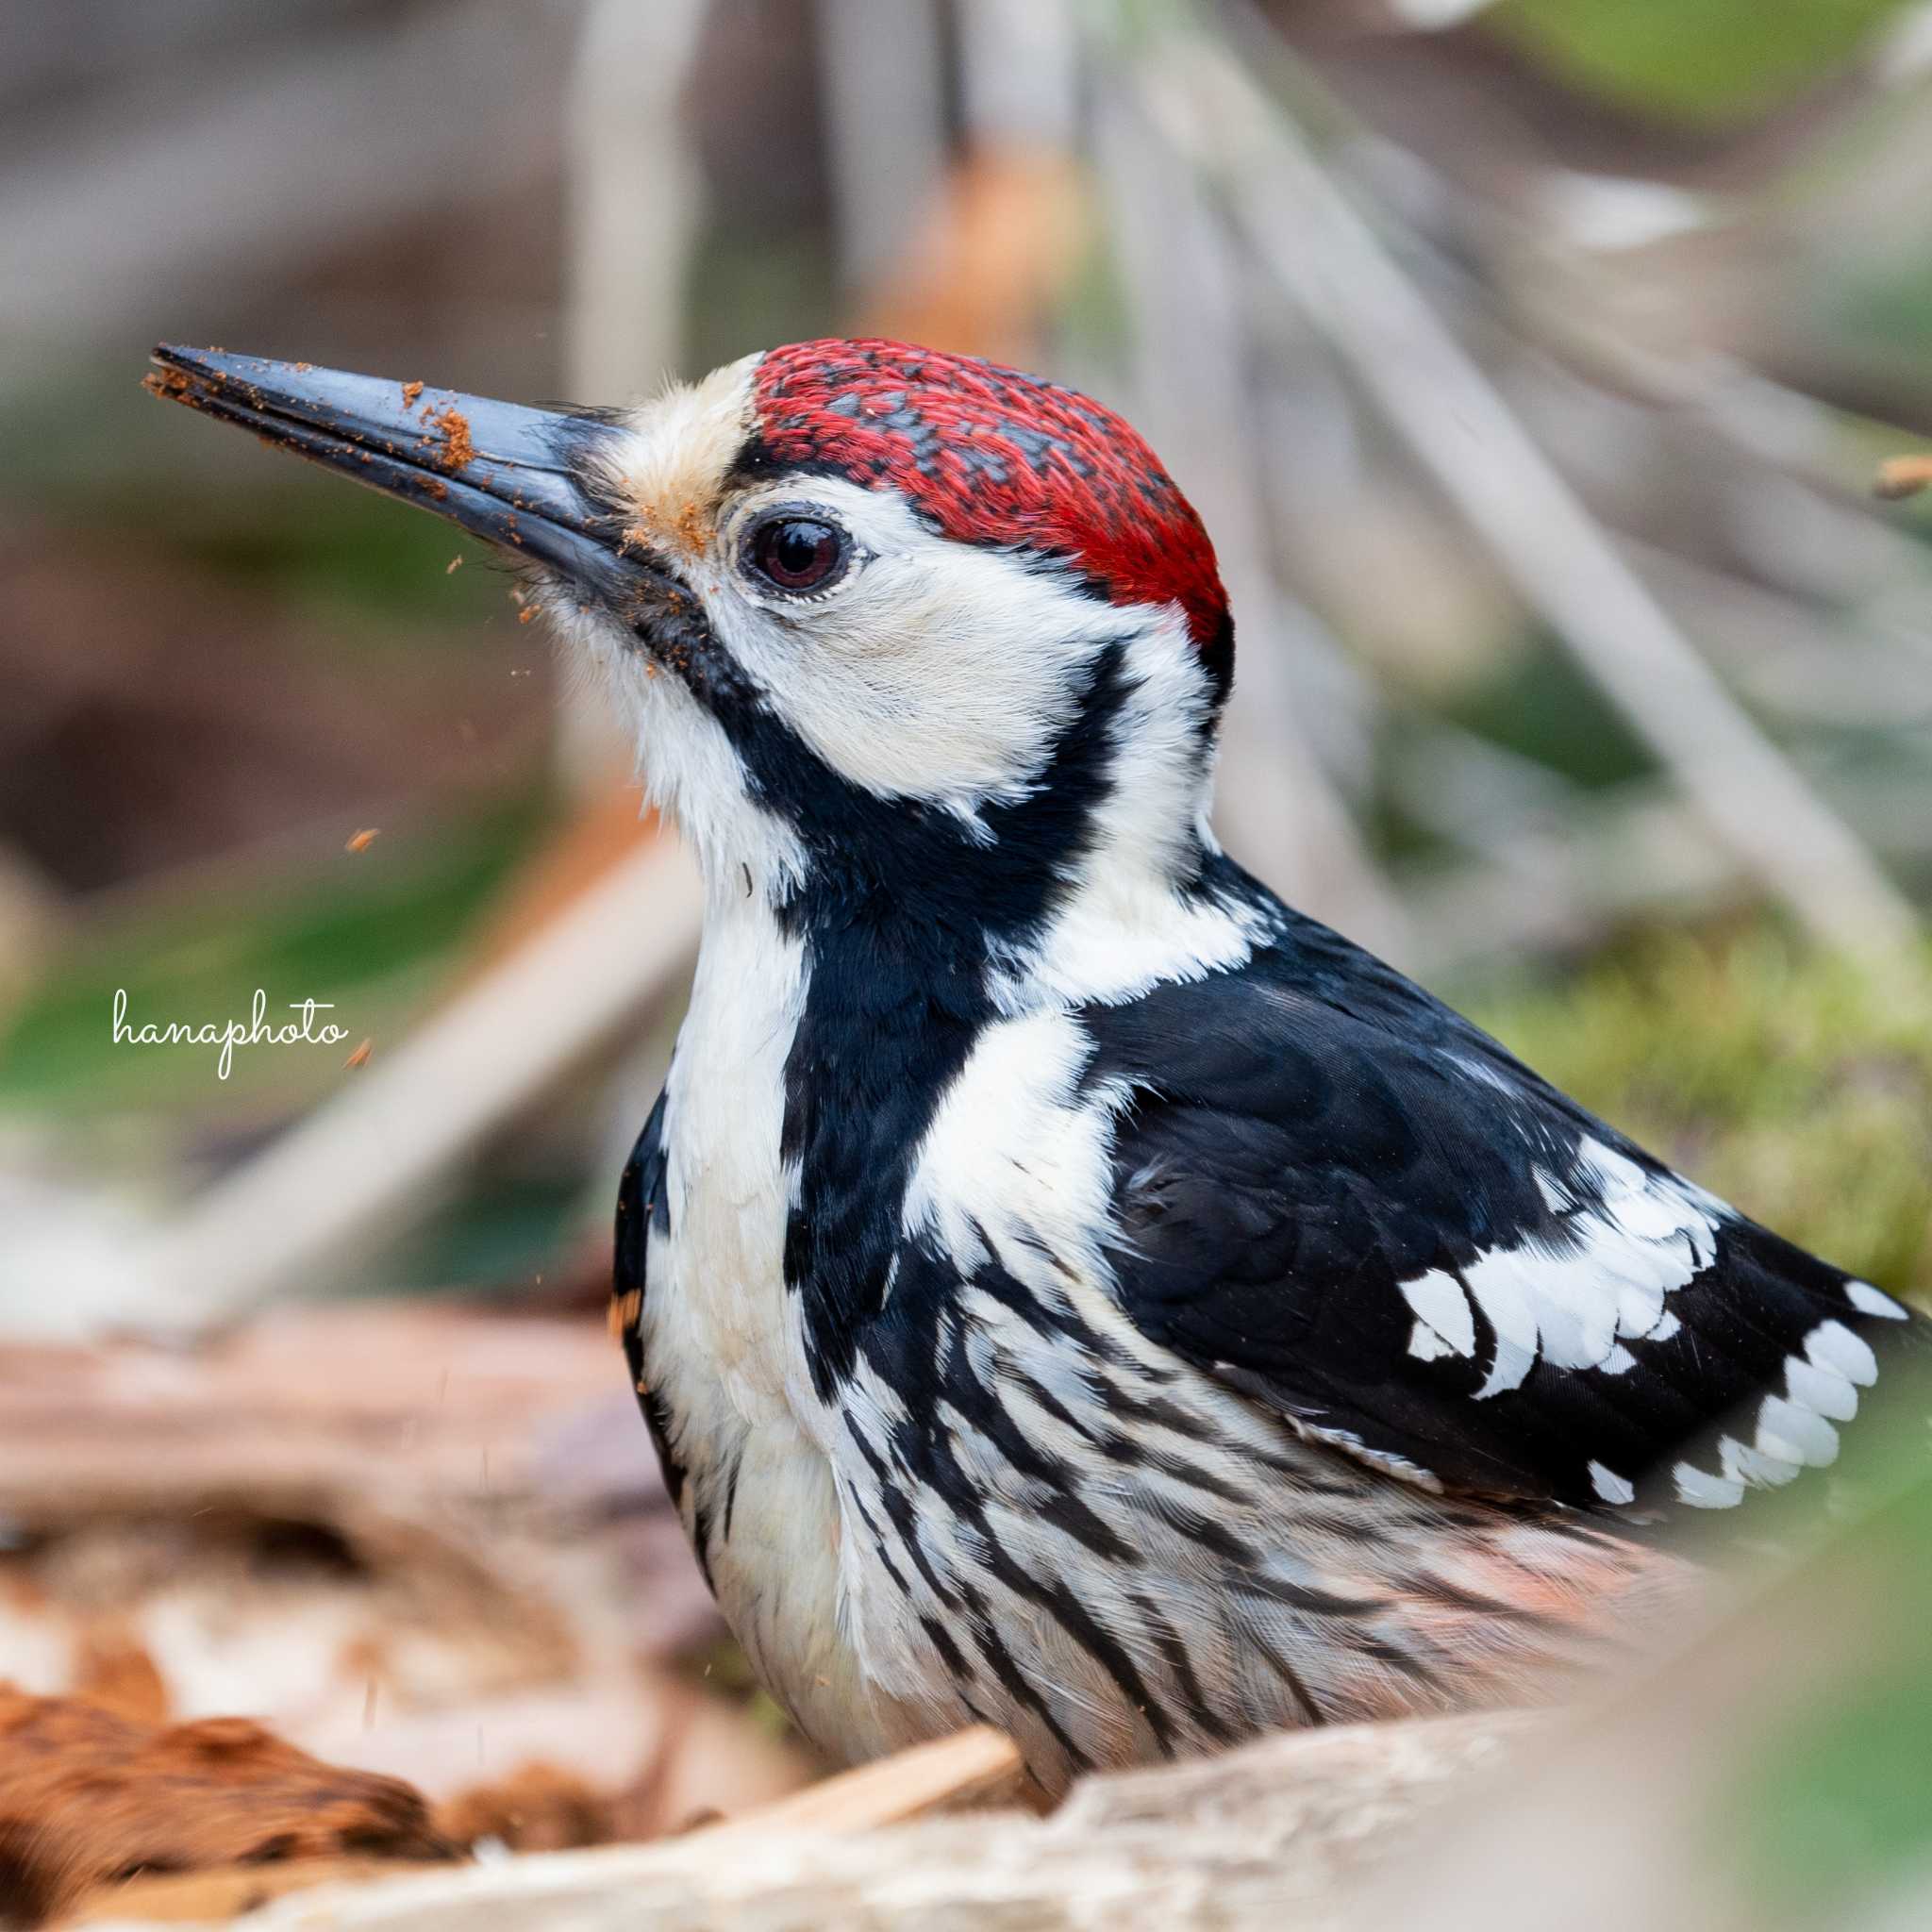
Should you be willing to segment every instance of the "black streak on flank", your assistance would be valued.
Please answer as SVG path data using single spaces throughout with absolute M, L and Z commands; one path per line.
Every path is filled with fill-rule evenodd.
M 649 1231 L 669 1232 L 669 1209 L 662 1142 L 666 1100 L 660 1092 L 636 1144 L 622 1177 L 616 1213 L 613 1289 L 621 1309 L 625 1297 L 635 1292 L 640 1309 L 647 1289 L 646 1257 Z M 680 1504 L 687 1474 L 674 1448 L 669 1410 L 645 1382 L 640 1321 L 634 1316 L 624 1323 L 622 1340 L 632 1382 L 657 1450 L 668 1493 L 675 1509 Z

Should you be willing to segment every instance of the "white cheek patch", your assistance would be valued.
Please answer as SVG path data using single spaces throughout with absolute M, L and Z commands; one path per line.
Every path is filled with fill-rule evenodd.
M 763 691 L 772 708 L 826 765 L 854 785 L 883 797 L 917 797 L 954 810 L 970 824 L 983 804 L 1024 798 L 1075 703 L 1086 670 L 1106 642 L 1132 634 L 1138 619 L 1085 595 L 1062 574 L 1005 551 L 947 539 L 930 530 L 895 493 L 814 476 L 773 485 L 739 501 L 718 539 L 711 576 L 702 587 L 717 636 Z M 728 556 L 755 516 L 792 502 L 838 521 L 854 539 L 858 558 L 845 578 L 823 595 L 791 600 L 755 590 Z
M 1666 1340 L 1678 1324 L 1665 1305 L 1669 1293 L 1689 1284 L 1714 1258 L 1718 1209 L 1708 1197 L 1674 1176 L 1651 1174 L 1611 1147 L 1588 1140 L 1578 1151 L 1577 1165 L 1592 1185 L 1573 1194 L 1557 1175 L 1540 1176 L 1545 1199 L 1563 1221 L 1565 1240 L 1559 1244 L 1537 1239 L 1482 1253 L 1459 1275 L 1436 1269 L 1401 1285 L 1415 1319 L 1408 1346 L 1412 1356 L 1426 1360 L 1452 1355 L 1473 1359 L 1477 1346 L 1474 1313 L 1478 1308 L 1495 1336 L 1495 1353 L 1477 1400 L 1519 1388 L 1540 1358 L 1557 1368 L 1624 1374 L 1636 1364 L 1625 1341 Z

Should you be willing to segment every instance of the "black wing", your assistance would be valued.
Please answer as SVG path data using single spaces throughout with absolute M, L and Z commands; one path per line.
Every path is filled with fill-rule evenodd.
M 1127 1312 L 1145 1334 L 1314 1432 L 1419 1479 L 1484 1493 L 1595 1505 L 1723 1507 L 1830 1459 L 1885 1350 L 1932 1332 L 1899 1304 L 1749 1222 L 1663 1166 L 1514 1060 L 1496 1042 L 1387 967 L 1312 922 L 1292 919 L 1282 939 L 1241 969 L 1083 1012 L 1097 1047 L 1088 1078 L 1124 1084 L 1134 1096 L 1116 1136 L 1117 1272 Z
M 616 1212 L 612 1324 L 624 1347 L 634 1388 L 656 1447 L 664 1480 L 674 1507 L 680 1503 L 685 1473 L 671 1450 L 666 1414 L 660 1400 L 648 1385 L 643 1368 L 641 1320 L 647 1281 L 647 1253 L 652 1232 L 668 1233 L 669 1212 L 663 1144 L 666 1095 L 661 1091 L 633 1149 L 621 1180 Z

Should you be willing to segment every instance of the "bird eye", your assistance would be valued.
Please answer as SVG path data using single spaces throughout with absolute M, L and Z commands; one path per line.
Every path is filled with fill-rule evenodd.
M 837 579 L 848 562 L 852 544 L 846 533 L 829 522 L 794 513 L 771 517 L 758 525 L 751 534 L 747 554 L 753 569 L 774 587 L 791 593 L 822 590 Z

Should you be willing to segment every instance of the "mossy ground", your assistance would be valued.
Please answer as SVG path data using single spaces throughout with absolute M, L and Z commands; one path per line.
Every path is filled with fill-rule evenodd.
M 1881 972 L 1823 956 L 1774 926 L 1754 924 L 1706 933 L 1654 933 L 1626 941 L 1558 981 L 1469 1001 L 1468 1010 L 1524 1059 L 1633 1137 L 1776 1231 L 1894 1291 L 1932 1305 L 1932 952 Z

